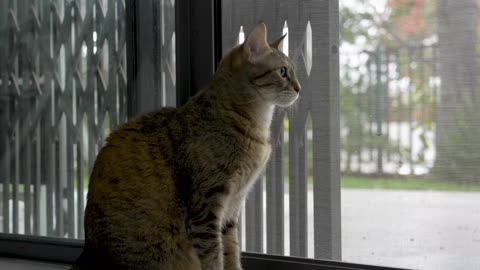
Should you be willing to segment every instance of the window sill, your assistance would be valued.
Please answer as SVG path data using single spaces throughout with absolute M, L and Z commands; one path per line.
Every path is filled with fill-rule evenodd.
M 49 263 L 57 268 L 41 268 L 44 269 L 58 269 L 63 266 L 60 264 L 70 265 L 80 255 L 84 241 L 73 239 L 51 238 L 33 236 L 29 236 L 5 234 L 0 234 L 0 266 L 2 262 L 2 258 L 16 258 L 30 260 L 33 266 L 36 262 L 44 262 Z M 243 252 L 242 255 L 242 262 L 244 269 L 248 270 L 265 269 L 273 269 L 284 270 L 288 269 L 303 270 L 398 270 L 398 268 L 394 268 L 364 265 L 341 262 L 291 257 Z M 31 269 L 30 267 L 22 268 L 17 269 Z M 7 259 L 4 262 L 12 261 Z

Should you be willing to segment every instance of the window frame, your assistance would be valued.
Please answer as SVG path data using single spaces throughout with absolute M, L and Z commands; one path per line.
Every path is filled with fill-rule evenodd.
M 83 245 L 83 240 L 73 239 L 53 238 L 37 236 L 31 236 L 8 234 L 0 233 L 0 257 L 14 258 L 55 263 L 70 265 L 76 260 L 82 251 Z M 289 269 L 304 270 L 403 270 L 399 268 L 356 264 L 336 261 L 322 260 L 303 258 L 265 254 L 242 252 L 242 264 L 244 269 L 252 270 L 271 269 L 285 270 Z
M 175 2 L 176 56 L 176 69 L 177 77 L 182 79 L 176 82 L 177 105 L 181 105 L 187 102 L 189 98 L 195 94 L 195 90 L 202 88 L 213 75 L 222 53 L 221 24 L 221 0 L 198 1 L 194 0 L 184 0 Z M 154 73 L 155 58 L 150 56 L 158 52 L 152 42 L 156 33 L 152 8 L 155 0 L 127 0 L 125 13 L 127 53 L 127 110 L 129 118 L 155 109 L 159 107 L 151 97 L 155 90 Z M 83 240 L 73 239 L 68 239 L 0 233 L 0 257 L 10 257 L 70 264 L 80 255 L 83 245 Z M 318 270 L 331 269 L 369 269 L 373 270 L 388 269 L 394 270 L 398 268 L 354 264 L 342 262 L 243 252 L 242 257 L 242 262 L 246 269 L 290 269 L 294 267 L 299 270 L 306 269 Z M 337 70 L 329 70 L 329 84 L 333 89 L 325 92 L 329 103 L 326 128 L 332 129 L 338 128 L 338 123 L 332 123 L 339 119 L 339 105 L 338 94 L 334 94 L 338 86 L 338 52 L 331 56 L 329 68 Z M 330 22 L 330 36 L 325 37 L 335 41 L 332 46 L 338 45 L 338 22 Z M 325 147 L 329 148 L 337 146 L 339 138 L 335 138 L 335 132 L 330 132 Z M 338 164 L 334 164 L 324 173 L 331 179 L 336 174 L 335 170 Z M 340 249 L 340 244 L 328 240 L 325 248 L 335 250 Z M 338 221 L 340 215 L 339 204 L 335 210 L 333 221 Z M 338 6 L 330 8 L 328 12 L 338 12 Z M 336 162 L 334 154 L 329 153 L 331 162 Z M 338 202 L 340 194 L 332 194 Z M 338 5 L 338 1 L 333 1 L 332 6 Z M 330 240 L 335 236 L 330 235 Z
M 193 1 L 175 1 L 175 50 L 182 53 L 176 53 L 176 74 L 181 80 L 176 80 L 176 105 L 180 106 L 186 103 L 195 92 L 205 86 L 213 75 L 221 56 L 221 0 Z M 151 41 L 155 39 L 156 30 L 152 10 L 155 0 L 128 0 L 126 4 L 126 16 L 127 68 L 127 76 L 128 118 L 160 108 L 151 97 L 155 92 L 154 75 L 155 58 L 151 56 L 159 53 L 159 48 L 155 48 Z

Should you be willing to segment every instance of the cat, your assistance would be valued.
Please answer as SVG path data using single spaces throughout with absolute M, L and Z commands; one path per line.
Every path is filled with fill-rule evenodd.
M 270 44 L 266 40 L 266 25 L 260 22 L 242 44 L 233 48 L 223 57 L 213 78 L 207 86 L 181 108 L 166 108 L 134 118 L 121 126 L 109 136 L 106 143 L 97 156 L 90 179 L 85 216 L 85 245 L 82 253 L 71 269 L 170 269 L 241 270 L 240 253 L 237 236 L 237 224 L 241 207 L 246 197 L 266 163 L 271 152 L 270 135 L 270 125 L 275 106 L 289 106 L 298 98 L 301 88 L 290 60 L 278 49 L 285 35 Z

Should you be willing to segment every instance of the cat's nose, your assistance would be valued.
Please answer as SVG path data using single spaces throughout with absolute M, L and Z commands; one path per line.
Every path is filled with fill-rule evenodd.
M 293 83 L 293 87 L 296 92 L 298 93 L 300 92 L 302 87 L 301 86 L 299 82 L 297 81 L 299 80 L 295 80 Z

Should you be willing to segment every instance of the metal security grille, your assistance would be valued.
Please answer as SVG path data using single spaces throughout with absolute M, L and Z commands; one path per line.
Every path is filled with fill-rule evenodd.
M 47 1 L 0 1 L 0 148 L 1 160 L 0 179 L 2 194 L 1 232 L 79 238 L 83 238 L 83 216 L 85 190 L 89 173 L 98 150 L 102 146 L 105 136 L 117 125 L 126 120 L 126 79 L 125 4 L 123 0 L 87 1 Z
M 295 1 L 289 0 L 237 1 L 222 1 L 222 48 L 227 49 L 242 41 L 260 20 L 266 23 L 270 41 L 288 31 L 287 40 L 283 48 L 296 65 L 298 78 L 303 87 L 300 97 L 295 106 L 288 109 L 277 108 L 272 124 L 272 153 L 264 176 L 249 196 L 246 204 L 243 231 L 242 229 L 243 249 L 248 251 L 297 256 L 313 256 L 317 258 L 340 259 L 341 245 L 339 154 L 338 36 L 338 1 Z

